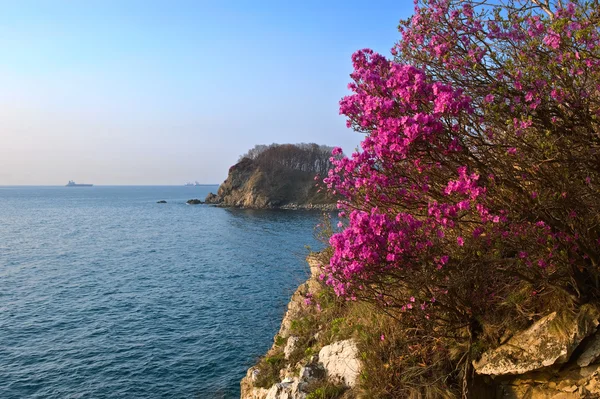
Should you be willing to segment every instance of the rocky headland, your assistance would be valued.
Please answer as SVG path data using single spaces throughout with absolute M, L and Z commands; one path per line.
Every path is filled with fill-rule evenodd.
M 335 206 L 335 199 L 318 187 L 315 181 L 315 177 L 326 173 L 330 165 L 331 148 L 314 144 L 290 145 L 273 145 L 269 146 L 257 146 L 259 151 L 253 152 L 252 150 L 229 169 L 228 177 L 220 186 L 217 193 L 209 193 L 205 199 L 205 203 L 225 207 L 232 207 L 262 209 L 304 209 L 333 210 Z

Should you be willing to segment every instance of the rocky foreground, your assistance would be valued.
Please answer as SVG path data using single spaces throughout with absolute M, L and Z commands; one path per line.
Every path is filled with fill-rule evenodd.
M 473 386 L 469 388 L 469 398 L 526 399 L 569 399 L 600 398 L 600 333 L 598 329 L 600 313 L 596 307 L 584 304 L 575 317 L 566 319 L 553 312 L 539 319 L 527 329 L 505 337 L 498 347 L 483 354 L 473 365 L 477 377 Z M 353 339 L 346 339 L 332 342 L 313 352 L 301 350 L 302 356 L 298 357 L 298 350 L 307 339 L 298 327 L 304 315 L 311 311 L 311 305 L 306 300 L 323 289 L 318 277 L 320 273 L 317 259 L 308 258 L 312 276 L 299 287 L 292 297 L 273 346 L 258 365 L 250 368 L 241 383 L 241 399 L 309 399 L 325 397 L 332 398 L 361 398 L 361 351 L 360 343 Z M 273 377 L 270 385 L 265 386 L 264 373 L 272 372 L 263 365 L 276 363 L 278 371 Z M 315 337 L 307 337 L 313 342 L 318 341 L 319 331 Z
M 355 341 L 351 339 L 332 343 L 321 348 L 319 352 L 295 364 L 290 363 L 280 369 L 279 376 L 280 381 L 268 388 L 256 387 L 255 383 L 259 380 L 261 371 L 256 367 L 250 368 L 241 383 L 241 399 L 291 399 L 295 398 L 304 399 L 318 386 L 329 381 L 336 385 L 351 388 L 356 386 L 360 372 L 359 350 Z M 292 297 L 273 346 L 265 357 L 277 356 L 283 346 L 283 356 L 286 361 L 291 359 L 300 338 L 294 335 L 292 326 L 295 321 L 299 319 L 309 306 L 306 302 L 306 293 L 314 293 L 318 291 L 321 285 L 318 279 L 319 269 L 317 260 L 308 258 L 311 274 L 309 280 L 298 288 Z M 286 340 L 285 345 L 281 345 L 278 341 Z

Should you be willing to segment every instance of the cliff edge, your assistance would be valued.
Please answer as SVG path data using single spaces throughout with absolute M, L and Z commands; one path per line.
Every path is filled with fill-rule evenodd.
M 325 174 L 330 166 L 329 161 L 331 154 L 330 148 L 314 144 L 304 145 L 278 145 L 274 144 L 263 149 L 257 153 L 251 152 L 242 157 L 240 161 L 230 168 L 227 179 L 221 184 L 216 194 L 209 193 L 204 203 L 228 207 L 237 207 L 263 209 L 273 208 L 292 209 L 315 209 L 330 210 L 335 208 L 335 200 L 323 190 L 318 189 L 315 180 L 316 176 Z
M 290 301 L 279 331 L 270 350 L 256 365 L 250 368 L 241 382 L 241 399 L 254 399 L 381 398 L 426 397 L 408 395 L 394 387 L 390 373 L 392 366 L 387 362 L 382 362 L 388 350 L 385 346 L 397 338 L 393 320 L 385 321 L 385 315 L 378 314 L 360 301 L 339 301 L 319 279 L 323 260 L 318 253 L 307 258 L 311 273 L 310 278 L 296 290 Z M 473 365 L 474 378 L 466 394 L 466 398 L 515 399 L 577 399 L 600 398 L 600 312 L 597 306 L 586 304 L 569 316 L 551 313 L 537 320 L 524 330 L 515 332 L 503 340 L 497 347 L 485 351 Z M 458 398 L 450 392 L 430 391 L 428 398 Z M 374 389 L 377 384 L 385 386 L 385 390 Z M 410 359 L 396 360 L 409 363 Z
M 241 382 L 241 399 L 306 399 L 326 397 L 353 398 L 352 388 L 357 385 L 361 369 L 358 346 L 355 340 L 351 338 L 342 339 L 337 334 L 329 335 L 327 331 L 322 330 L 318 321 L 321 317 L 310 298 L 322 295 L 326 290 L 318 278 L 320 271 L 318 255 L 308 256 L 307 261 L 310 267 L 311 277 L 297 288 L 290 301 L 279 331 L 271 348 L 258 364 L 250 368 Z M 328 323 L 326 318 L 320 321 Z

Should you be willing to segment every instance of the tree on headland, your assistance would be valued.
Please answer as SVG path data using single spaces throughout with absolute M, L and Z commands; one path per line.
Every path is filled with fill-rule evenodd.
M 294 170 L 311 173 L 318 175 L 325 176 L 333 165 L 331 161 L 333 147 L 313 143 L 287 144 L 278 144 L 274 143 L 270 145 L 257 145 L 239 158 L 239 162 L 245 158 L 252 160 L 262 167 L 268 170 L 278 168 L 284 168 L 290 170 Z
M 283 144 L 257 145 L 239 158 L 238 162 L 230 167 L 228 177 L 220 186 L 216 195 L 211 193 L 206 197 L 206 202 L 226 206 L 253 208 L 276 208 L 283 207 L 292 208 L 323 209 L 335 206 L 335 197 L 330 195 L 323 184 L 319 184 L 332 167 L 336 156 L 332 156 L 333 147 L 314 144 Z
M 407 356 L 423 364 L 424 371 L 405 384 L 416 389 L 431 382 L 435 373 L 446 373 L 446 378 L 434 379 L 441 389 L 465 394 L 472 360 L 478 355 L 474 349 L 493 345 L 505 329 L 522 327 L 543 313 L 559 308 L 572 309 L 600 298 L 600 9 L 597 0 L 563 1 L 559 0 L 418 0 L 413 16 L 399 25 L 402 38 L 393 49 L 393 61 L 366 49 L 353 54 L 352 94 L 342 99 L 340 111 L 348 118 L 348 126 L 366 135 L 359 151 L 346 158 L 335 148 L 332 168 L 325 181 L 332 193 L 342 196 L 340 229 L 331 238 L 331 259 L 324 267 L 323 279 L 341 296 L 373 302 L 413 332 L 415 341 L 407 347 Z M 460 349 L 458 356 L 441 359 L 432 354 L 451 344 Z

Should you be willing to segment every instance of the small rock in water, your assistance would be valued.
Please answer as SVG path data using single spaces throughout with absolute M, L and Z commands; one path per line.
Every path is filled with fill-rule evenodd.
M 157 203 L 161 204 L 165 204 L 168 202 L 164 200 L 160 200 L 158 201 L 157 202 Z
M 213 204 L 217 204 L 220 202 L 220 198 L 215 194 L 211 192 L 206 196 L 205 201 L 206 203 Z
M 191 199 L 186 202 L 186 203 L 192 205 L 202 204 L 203 202 L 201 200 L 197 199 Z

